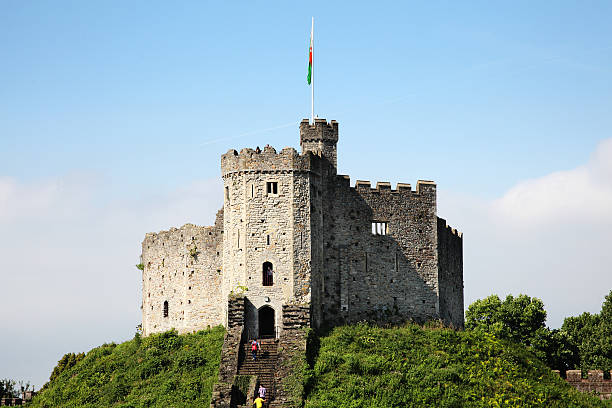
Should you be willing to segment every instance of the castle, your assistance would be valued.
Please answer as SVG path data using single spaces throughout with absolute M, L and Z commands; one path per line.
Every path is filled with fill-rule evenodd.
M 190 224 L 157 233 L 147 233 L 142 245 L 143 282 L 142 325 L 144 336 L 174 328 L 181 332 L 189 332 L 220 324 L 231 326 L 232 313 L 228 308 L 228 300 L 237 295 L 244 298 L 243 326 L 250 336 L 277 337 L 295 321 L 318 328 L 366 320 L 393 323 L 439 319 L 458 328 L 463 328 L 463 278 L 462 235 L 436 215 L 436 183 L 418 180 L 415 189 L 399 182 L 394 190 L 388 182 L 378 182 L 374 188 L 367 181 L 359 181 L 352 187 L 348 176 L 337 175 L 338 122 L 315 118 L 314 125 L 305 119 L 300 124 L 301 155 L 291 147 L 277 152 L 273 148 L 232 150 L 221 156 L 224 202 L 213 226 L 201 227 Z

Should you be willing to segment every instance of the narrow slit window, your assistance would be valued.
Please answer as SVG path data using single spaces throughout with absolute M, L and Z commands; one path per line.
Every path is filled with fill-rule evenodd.
M 252 184 L 251 187 L 251 198 L 255 197 L 254 196 L 254 184 Z
M 169 316 L 169 305 L 168 301 L 164 301 L 163 310 L 163 317 L 166 318 Z
M 267 245 L 270 245 L 270 235 L 267 235 Z
M 372 234 L 375 235 L 387 235 L 388 229 L 388 223 L 386 222 L 372 222 Z
M 278 194 L 278 182 L 268 182 L 266 183 L 267 193 L 269 195 L 274 195 Z
M 225 187 L 225 198 L 228 205 L 230 204 L 230 200 L 229 187 Z

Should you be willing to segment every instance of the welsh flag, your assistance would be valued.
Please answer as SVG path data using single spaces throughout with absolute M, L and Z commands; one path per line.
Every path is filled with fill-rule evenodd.
M 313 34 L 311 30 L 310 44 L 309 47 L 309 59 L 308 68 L 307 81 L 308 85 L 311 85 L 312 74 L 313 56 Z

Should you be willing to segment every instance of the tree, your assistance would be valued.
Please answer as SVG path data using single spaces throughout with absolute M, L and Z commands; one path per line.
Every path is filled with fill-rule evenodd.
M 8 379 L 4 379 L 0 380 L 0 398 L 14 398 L 19 397 L 19 390 L 15 387 L 16 383 L 14 380 Z
M 66 353 L 58 362 L 58 363 L 52 372 L 49 380 L 51 381 L 58 377 L 64 371 L 69 369 L 75 365 L 81 360 L 85 357 L 84 353 L 74 354 L 76 353 Z M 48 384 L 47 382 L 43 388 Z
M 575 367 L 583 370 L 596 369 L 607 371 L 612 369 L 612 291 L 611 290 L 603 302 L 601 312 L 597 314 L 584 313 L 578 316 L 565 318 L 561 330 L 566 332 L 570 343 L 577 351 L 579 356 L 577 361 Z
M 503 302 L 497 295 L 492 295 L 484 299 L 476 301 L 469 306 L 466 312 L 466 329 L 489 332 L 497 337 L 510 340 L 530 346 L 537 331 L 545 328 L 546 313 L 543 302 L 539 299 L 522 294 L 515 298 L 509 294 Z
M 538 358 L 552 368 L 564 372 L 577 366 L 579 360 L 577 347 L 570 341 L 570 337 L 565 330 L 551 330 L 545 326 L 546 314 L 543 303 L 540 299 L 522 294 L 515 298 L 509 294 L 503 302 L 497 295 L 492 295 L 484 299 L 476 301 L 469 306 L 466 312 L 466 329 L 488 332 L 499 338 L 522 344 L 530 348 Z

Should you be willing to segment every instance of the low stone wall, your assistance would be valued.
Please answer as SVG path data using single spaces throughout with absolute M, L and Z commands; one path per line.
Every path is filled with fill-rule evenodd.
M 296 390 L 286 381 L 292 375 L 292 371 L 300 368 L 295 365 L 305 363 L 306 359 L 307 341 L 307 330 L 310 326 L 310 309 L 309 305 L 294 305 L 283 305 L 283 330 L 279 340 L 277 369 L 275 375 L 276 393 L 274 403 L 277 406 L 290 407 L 299 406 L 302 400 L 296 401 Z
M 282 306 L 282 318 L 283 330 L 290 330 L 299 329 L 305 327 L 310 327 L 310 305 L 303 305 L 287 304 Z
M 25 403 L 24 402 L 21 398 L 4 398 L 0 399 L 0 406 L 21 406 Z
M 212 392 L 210 408 L 231 408 L 232 390 L 234 378 L 237 372 L 240 346 L 243 330 L 244 302 L 244 297 L 235 297 L 228 300 L 228 327 L 224 339 L 223 346 L 221 352 L 221 359 L 219 371 L 218 381 L 214 386 Z
M 601 399 L 610 399 L 612 395 L 612 379 L 604 379 L 604 372 L 601 370 L 588 370 L 588 378 L 582 378 L 581 370 L 568 370 L 566 373 L 566 381 L 571 385 L 580 391 L 585 392 L 595 392 L 599 394 Z M 557 373 L 560 373 L 556 370 Z

